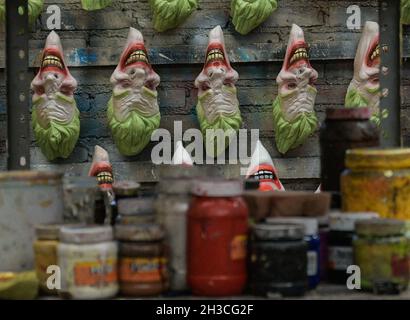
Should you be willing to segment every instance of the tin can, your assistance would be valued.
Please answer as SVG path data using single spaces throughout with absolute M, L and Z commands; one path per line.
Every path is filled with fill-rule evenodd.
M 406 231 L 405 222 L 392 219 L 376 219 L 356 222 L 356 231 L 358 238 L 354 241 L 355 263 L 360 267 L 361 273 L 361 285 L 364 290 L 370 290 L 376 293 L 397 294 L 407 289 L 409 280 L 410 246 L 409 240 L 406 236 Z
M 341 181 L 343 204 L 343 211 L 354 212 L 377 212 L 383 218 L 392 218 L 404 220 L 410 220 L 410 149 L 354 149 L 348 151 L 346 155 L 346 166 L 348 169 L 343 173 Z
M 345 153 L 348 149 L 359 148 L 376 147 L 380 145 L 379 136 L 379 131 L 376 125 L 370 119 L 372 111 L 368 108 L 326 108 L 326 119 L 322 125 L 320 132 L 321 160 L 321 184 L 322 190 L 331 192 L 333 196 L 332 208 L 340 208 L 341 204 L 340 193 L 340 176 L 345 168 Z
M 35 241 L 35 225 L 51 223 L 61 223 L 63 220 L 63 197 L 62 174 L 54 172 L 30 171 L 12 171 L 0 173 L 0 258 L 0 271 L 11 271 L 16 272 L 34 269 L 34 255 L 31 244 Z
M 302 225 L 275 223 L 261 223 L 253 226 L 251 235 L 250 254 L 250 261 L 249 286 L 253 294 L 267 296 L 273 293 L 279 293 L 285 296 L 299 296 L 304 295 L 307 289 L 308 281 L 306 270 L 307 270 L 307 252 L 308 246 L 304 238 L 304 229 Z
M 242 197 L 243 183 L 239 180 L 204 179 L 195 181 L 192 188 L 193 198 L 188 214 L 188 282 L 194 294 L 204 296 L 228 296 L 241 294 L 245 286 L 247 275 L 246 268 L 248 221 L 248 208 Z

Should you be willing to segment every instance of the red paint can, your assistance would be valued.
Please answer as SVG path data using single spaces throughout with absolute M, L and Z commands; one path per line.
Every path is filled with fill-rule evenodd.
M 193 199 L 188 214 L 188 282 L 194 294 L 204 296 L 228 296 L 241 294 L 245 286 L 247 277 L 246 270 L 247 239 L 248 231 L 248 208 L 241 196 L 243 191 L 243 183 L 239 180 L 228 180 L 215 179 L 211 180 L 199 180 L 194 183 L 192 191 Z

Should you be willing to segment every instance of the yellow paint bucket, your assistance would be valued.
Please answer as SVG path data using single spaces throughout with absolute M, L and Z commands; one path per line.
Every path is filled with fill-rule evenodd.
M 410 148 L 405 149 L 355 149 L 347 151 L 345 162 L 347 168 L 342 175 L 341 180 L 342 202 L 343 211 L 354 212 L 367 212 L 365 211 L 377 212 L 382 218 L 392 218 L 404 220 L 410 220 Z

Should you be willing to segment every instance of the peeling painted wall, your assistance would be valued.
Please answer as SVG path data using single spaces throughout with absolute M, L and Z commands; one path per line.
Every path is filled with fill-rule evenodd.
M 292 23 L 297 23 L 304 29 L 306 40 L 310 43 L 312 64 L 319 74 L 316 110 L 322 121 L 326 107 L 343 105 L 345 93 L 353 73 L 353 58 L 361 31 L 346 29 L 346 8 L 357 1 L 333 1 L 279 0 L 279 8 L 264 24 L 245 37 L 235 32 L 229 17 L 230 1 L 201 0 L 199 9 L 178 29 L 159 34 L 153 30 L 148 0 L 117 0 L 112 7 L 96 12 L 81 11 L 79 0 L 46 0 L 44 5 L 59 4 L 62 14 L 62 30 L 58 31 L 62 40 L 70 70 L 79 83 L 76 99 L 81 113 L 81 135 L 75 150 L 69 159 L 51 163 L 47 162 L 33 141 L 31 149 L 32 165 L 39 168 L 56 167 L 72 173 L 86 173 L 92 156 L 93 146 L 98 143 L 109 151 L 116 173 L 121 177 L 130 177 L 147 182 L 156 180 L 155 169 L 150 161 L 152 142 L 141 155 L 133 157 L 122 157 L 117 151 L 110 136 L 106 121 L 106 104 L 111 94 L 109 79 L 119 59 L 130 26 L 136 27 L 143 32 L 155 70 L 162 77 L 159 90 L 160 110 L 162 114 L 161 127 L 173 131 L 173 121 L 182 120 L 184 129 L 198 127 L 195 113 L 196 93 L 193 83 L 202 68 L 209 31 L 218 24 L 223 27 L 228 52 L 235 68 L 239 73 L 238 92 L 245 129 L 259 128 L 262 141 L 271 154 L 287 187 L 293 189 L 316 189 L 320 172 L 318 134 L 314 134 L 304 145 L 282 156 L 275 149 L 272 127 L 271 104 L 277 92 L 275 79 L 280 69 Z M 30 63 L 34 77 L 46 36 L 49 31 L 46 27 L 47 14 L 44 10 L 30 36 Z M 6 119 L 4 71 L 4 50 L 0 50 L 0 166 L 5 169 L 6 157 L 5 149 Z M 410 84 L 410 65 L 405 62 L 403 76 L 403 120 L 409 118 Z M 367 20 L 377 20 L 377 1 L 360 1 L 363 23 Z M 219 167 L 219 170 L 229 176 L 237 174 L 237 165 Z M 409 141 L 409 121 L 403 121 L 404 141 Z M 410 48 L 406 29 L 404 38 L 405 56 L 409 56 Z M 4 49 L 4 27 L 0 33 L 0 46 Z

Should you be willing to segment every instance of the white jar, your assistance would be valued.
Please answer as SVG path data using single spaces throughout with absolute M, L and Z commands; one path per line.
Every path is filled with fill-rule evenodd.
M 63 227 L 60 231 L 60 243 L 58 246 L 58 261 L 61 272 L 61 295 L 76 299 L 101 299 L 114 297 L 118 292 L 119 287 L 117 277 L 117 257 L 118 249 L 117 244 L 113 239 L 113 229 L 109 226 L 88 226 L 84 227 Z

